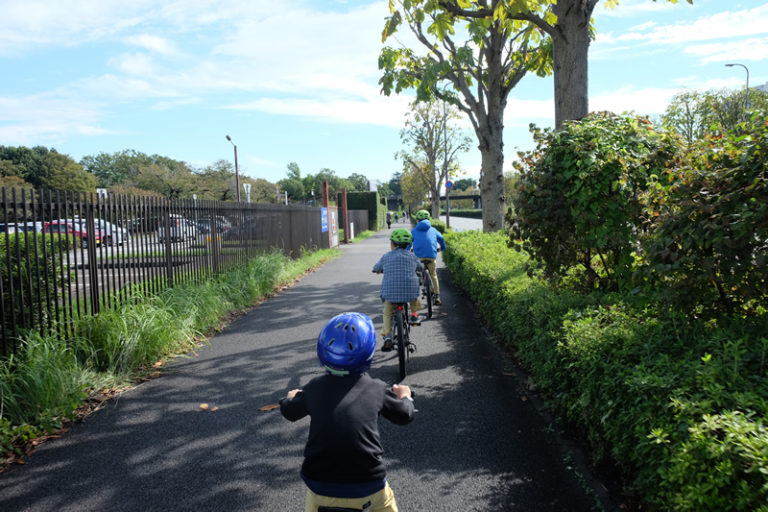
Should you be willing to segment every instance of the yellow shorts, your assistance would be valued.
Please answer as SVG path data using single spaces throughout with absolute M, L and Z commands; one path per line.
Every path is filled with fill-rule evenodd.
M 361 498 L 336 498 L 319 495 L 307 489 L 305 508 L 305 512 L 317 512 L 319 506 L 347 508 L 359 510 L 363 510 L 366 512 L 398 512 L 398 510 L 393 492 L 387 483 L 382 490 L 368 496 Z

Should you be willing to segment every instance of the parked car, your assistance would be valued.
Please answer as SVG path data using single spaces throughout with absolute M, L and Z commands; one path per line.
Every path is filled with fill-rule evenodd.
M 100 219 L 94 219 L 94 225 L 102 235 L 102 242 L 106 245 L 121 245 L 126 241 L 130 240 L 130 235 L 127 230 L 116 225 L 108 221 Z M 82 230 L 86 231 L 86 219 L 75 217 L 74 220 L 80 224 Z
M 231 225 L 224 217 L 217 216 L 213 225 L 216 233 L 221 234 L 225 232 L 230 229 Z M 196 220 L 196 224 L 202 235 L 203 234 L 209 234 L 211 231 L 211 222 L 210 218 L 205 218 Z
M 94 243 L 97 247 L 101 242 L 101 234 L 98 229 L 93 233 L 89 234 L 82 228 L 79 222 L 72 220 L 54 220 L 56 221 L 45 222 L 43 229 L 43 233 L 62 234 L 68 234 L 79 238 L 83 248 L 87 247 L 89 243 Z
M 43 222 L 25 222 L 15 223 L 0 223 L 0 233 L 20 233 L 24 232 L 33 233 L 40 233 L 43 228 Z
M 161 243 L 165 241 L 165 237 L 168 236 L 172 242 L 175 241 L 180 241 L 193 240 L 197 238 L 199 234 L 198 228 L 196 226 L 193 221 L 191 221 L 179 215 L 174 214 L 170 216 L 170 225 L 166 228 L 164 221 L 161 219 L 159 228 L 158 229 L 158 239 Z
M 158 217 L 139 217 L 128 222 L 126 226 L 129 232 L 134 234 L 155 232 L 160 225 L 161 219 Z

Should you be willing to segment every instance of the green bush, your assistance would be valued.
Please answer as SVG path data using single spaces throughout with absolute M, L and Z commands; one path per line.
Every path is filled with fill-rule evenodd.
M 548 277 L 557 278 L 574 269 L 581 270 L 588 288 L 598 286 L 611 289 L 630 289 L 637 241 L 637 230 L 641 226 L 644 208 L 641 197 L 655 176 L 659 175 L 678 150 L 677 139 L 655 131 L 646 119 L 603 113 L 590 114 L 580 121 L 568 122 L 562 130 L 532 130 L 538 147 L 532 152 L 521 155 L 514 208 L 508 215 L 507 221 L 511 226 L 511 244 L 529 253 L 534 260 L 541 263 Z
M 447 229 L 446 223 L 439 219 L 430 219 L 430 222 L 432 226 L 442 234 L 446 234 L 445 233 Z
M 0 233 L 0 278 L 3 282 L 2 297 L 5 307 L 2 313 L 3 326 L 17 326 L 18 331 L 37 325 L 42 325 L 47 321 L 46 317 L 52 313 L 48 311 L 40 311 L 37 306 L 39 302 L 49 300 L 55 301 L 61 292 L 70 285 L 71 273 L 67 271 L 62 271 L 62 266 L 67 260 L 60 258 L 75 246 L 76 240 L 56 234 L 36 234 L 31 233 L 14 233 L 7 235 Z
M 672 300 L 690 310 L 699 307 L 704 314 L 721 312 L 732 313 L 737 311 L 749 314 L 761 313 L 768 301 L 768 184 L 768 127 L 764 117 L 739 126 L 738 130 L 703 140 L 693 146 L 690 159 L 685 164 L 672 167 L 659 175 L 658 185 L 649 190 L 647 201 L 649 205 L 648 237 L 644 241 L 648 262 L 647 273 L 662 289 L 672 289 L 675 293 Z
M 531 373 L 555 412 L 568 424 L 579 430 L 589 443 L 595 460 L 615 464 L 629 491 L 657 510 L 764 510 L 768 500 L 768 354 L 768 318 L 721 317 L 716 321 L 699 320 L 660 305 L 651 296 L 592 293 L 586 295 L 554 287 L 527 269 L 526 255 L 507 248 L 504 234 L 448 233 L 444 262 L 460 286 L 474 299 L 482 316 Z

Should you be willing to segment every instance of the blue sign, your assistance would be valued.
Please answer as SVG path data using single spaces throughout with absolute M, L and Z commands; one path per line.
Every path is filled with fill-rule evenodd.
M 452 181 L 448 180 L 450 181 L 446 181 L 445 188 L 446 186 L 446 190 L 450 190 L 451 189 L 453 185 Z
M 328 208 L 326 207 L 322 207 L 321 210 L 321 232 L 328 232 L 329 228 L 328 217 Z

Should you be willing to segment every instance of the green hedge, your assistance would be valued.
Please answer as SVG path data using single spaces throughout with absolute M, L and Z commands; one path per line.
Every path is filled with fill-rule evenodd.
M 44 320 L 38 317 L 41 313 L 37 305 L 48 300 L 56 300 L 59 295 L 69 285 L 70 271 L 62 271 L 61 265 L 66 263 L 67 252 L 75 247 L 79 240 L 56 234 L 12 233 L 6 236 L 3 232 L 0 236 L 0 278 L 3 284 L 2 297 L 5 306 L 2 316 L 3 326 L 11 326 L 15 323 L 22 329 L 39 324 Z M 41 315 L 51 315 L 49 311 L 43 311 Z M 61 278 L 63 273 L 65 280 Z
M 627 491 L 645 505 L 660 510 L 768 510 L 768 346 L 766 318 L 720 318 L 711 321 L 693 320 L 657 303 L 654 298 L 601 293 L 587 295 L 552 288 L 542 280 L 529 276 L 527 255 L 509 250 L 505 234 L 447 233 L 446 265 L 458 283 L 473 297 L 486 321 L 516 353 L 561 419 L 579 430 L 590 445 L 596 462 L 608 462 L 618 467 Z
M 350 210 L 368 210 L 369 226 L 371 230 L 376 230 L 383 226 L 386 212 L 386 206 L 381 205 L 378 192 L 348 192 L 347 197 L 347 208 Z

